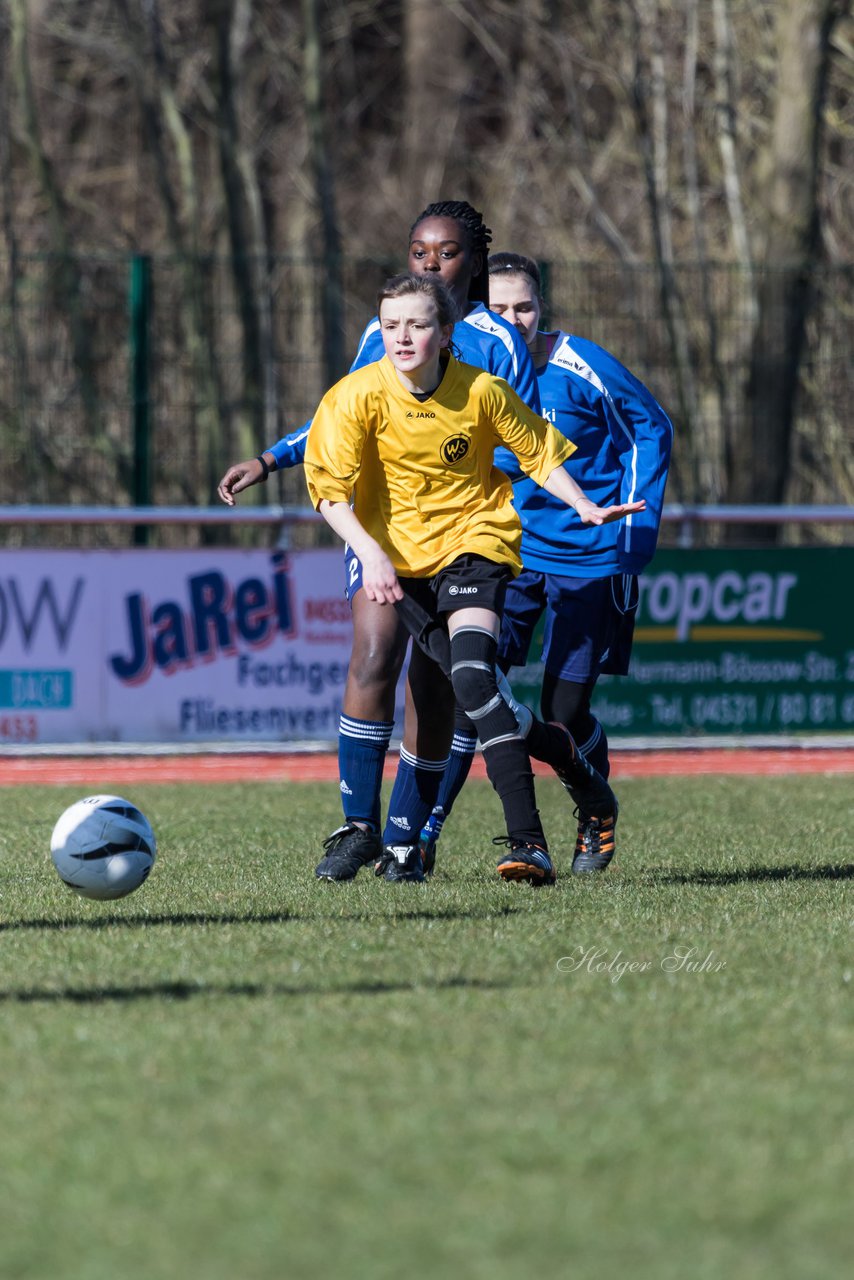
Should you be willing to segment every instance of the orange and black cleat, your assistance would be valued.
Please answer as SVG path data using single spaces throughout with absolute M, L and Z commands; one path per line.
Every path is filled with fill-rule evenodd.
M 572 865 L 572 873 L 577 875 L 603 871 L 608 867 L 614 855 L 615 849 L 615 829 L 617 818 L 616 812 L 611 817 L 599 818 L 577 812 L 578 821 L 576 845 Z
M 498 864 L 497 869 L 502 879 L 509 881 L 524 881 L 536 887 L 556 884 L 556 874 L 548 852 L 534 844 L 512 839 L 509 835 L 493 838 L 493 844 L 505 844 L 508 848 L 508 852 Z

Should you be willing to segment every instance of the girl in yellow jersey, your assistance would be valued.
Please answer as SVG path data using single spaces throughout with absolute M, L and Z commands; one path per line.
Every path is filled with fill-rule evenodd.
M 385 357 L 346 376 L 325 395 L 314 417 L 305 457 L 306 478 L 312 502 L 363 563 L 363 588 L 371 600 L 396 607 L 412 632 L 435 656 L 451 681 L 456 698 L 477 726 L 487 771 L 503 805 L 508 835 L 500 839 L 509 849 L 497 868 L 504 879 L 554 884 L 555 876 L 536 806 L 530 760 L 513 713 L 498 692 L 495 671 L 496 644 L 506 583 L 520 571 L 521 525 L 513 507 L 511 482 L 492 465 L 494 448 L 505 444 L 538 484 L 575 508 L 584 523 L 602 524 L 643 508 L 642 502 L 602 508 L 589 501 L 562 466 L 575 447 L 542 418 L 531 411 L 502 379 L 457 361 L 448 349 L 455 316 L 449 295 L 438 279 L 405 274 L 390 280 L 379 294 L 378 305 Z M 406 863 L 393 878 L 421 880 L 420 855 L 416 846 L 403 852 Z

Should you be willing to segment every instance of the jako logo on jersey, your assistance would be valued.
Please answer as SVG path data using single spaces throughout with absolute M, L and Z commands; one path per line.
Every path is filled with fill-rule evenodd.
M 436 415 L 435 412 L 425 411 L 406 411 L 406 419 L 435 419 Z
M 202 661 L 212 662 L 220 653 L 234 654 L 239 640 L 252 649 L 270 644 L 277 634 L 293 635 L 292 609 L 286 554 L 278 550 L 271 557 L 273 572 L 270 582 L 254 576 L 232 584 L 222 572 L 215 569 L 187 578 L 187 602 L 164 600 L 152 606 L 142 593 L 136 592 L 125 597 L 130 653 L 109 655 L 109 664 L 114 675 L 125 684 L 142 684 L 156 667 L 167 675 L 179 667 L 191 667 Z
M 456 435 L 445 439 L 442 443 L 440 453 L 443 461 L 448 465 L 453 465 L 461 461 L 469 453 L 470 441 L 466 436 Z
M 461 594 L 468 595 L 477 594 L 478 590 L 477 586 L 459 587 L 453 585 L 448 588 L 448 594 L 454 596 Z

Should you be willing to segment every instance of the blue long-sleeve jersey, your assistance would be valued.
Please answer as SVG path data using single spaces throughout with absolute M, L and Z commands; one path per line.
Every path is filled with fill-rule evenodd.
M 454 352 L 460 360 L 505 379 L 521 398 L 537 412 L 541 412 L 540 394 L 537 376 L 526 345 L 514 327 L 478 303 L 464 318 L 455 324 L 452 336 Z M 304 460 L 307 436 L 311 425 L 310 421 L 297 430 L 285 436 L 266 450 L 274 455 L 279 469 L 301 464 Z M 350 371 L 381 359 L 384 353 L 379 320 L 375 317 L 364 331 Z M 514 470 L 519 470 L 514 458 Z
M 654 555 L 671 452 L 673 429 L 668 416 L 643 384 L 603 348 L 588 340 L 557 331 L 549 360 L 538 376 L 543 415 L 577 445 L 577 451 L 564 466 L 589 497 L 601 506 L 646 499 L 646 509 L 623 520 L 601 526 L 583 525 L 576 512 L 538 486 L 521 472 L 513 455 L 506 450 L 496 451 L 496 462 L 513 480 L 514 503 L 523 525 L 521 555 L 525 569 L 571 577 L 604 577 L 619 573 L 639 573 Z

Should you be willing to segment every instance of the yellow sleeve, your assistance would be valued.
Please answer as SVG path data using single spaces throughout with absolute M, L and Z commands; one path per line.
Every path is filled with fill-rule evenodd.
M 322 500 L 350 502 L 353 490 L 361 468 L 362 451 L 367 430 L 368 413 L 365 406 L 360 406 L 358 397 L 350 393 L 346 377 L 326 393 L 316 411 L 309 430 L 304 461 L 306 483 L 312 503 L 316 509 Z
M 578 448 L 544 418 L 534 412 L 502 378 L 491 378 L 488 396 L 490 417 L 500 441 L 514 453 L 521 468 L 541 486 L 555 468 L 561 466 Z

